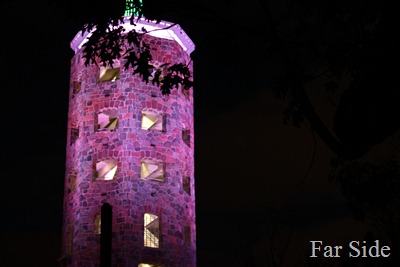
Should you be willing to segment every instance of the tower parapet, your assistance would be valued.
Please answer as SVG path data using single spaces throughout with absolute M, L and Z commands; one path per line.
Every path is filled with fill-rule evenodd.
M 134 29 L 138 32 L 142 33 L 144 28 L 148 33 L 146 34 L 157 38 L 169 40 L 173 40 L 179 44 L 185 52 L 189 55 L 194 51 L 195 45 L 189 37 L 178 24 L 173 23 L 165 21 L 161 21 L 158 23 L 151 21 L 146 20 L 145 18 L 135 19 L 135 25 L 131 25 L 129 16 L 124 18 L 124 23 L 119 26 L 123 26 L 126 32 L 130 31 Z M 77 52 L 87 40 L 87 39 L 92 34 L 89 32 L 78 32 L 70 44 L 71 49 Z

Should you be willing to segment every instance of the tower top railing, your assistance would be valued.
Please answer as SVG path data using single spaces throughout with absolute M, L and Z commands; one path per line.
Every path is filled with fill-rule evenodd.
M 130 22 L 130 16 L 124 16 L 124 22 L 121 24 L 127 32 L 134 29 L 140 33 L 144 33 L 143 29 L 151 36 L 157 37 L 162 39 L 175 40 L 182 48 L 185 52 L 189 55 L 194 51 L 195 47 L 194 43 L 181 27 L 177 24 L 174 24 L 170 22 L 164 21 L 157 22 L 153 21 L 149 21 L 144 18 L 135 18 L 135 23 L 133 26 Z M 75 53 L 77 53 L 87 41 L 90 36 L 91 36 L 92 32 L 84 32 L 83 35 L 81 31 L 76 34 L 76 35 L 71 42 L 70 46 Z
M 137 16 L 139 15 L 139 11 L 137 9 L 134 5 L 134 0 L 126 0 L 126 6 L 124 16 L 130 16 L 134 15 Z M 137 1 L 140 7 L 144 6 L 143 5 L 143 1 L 141 0 L 136 0 Z

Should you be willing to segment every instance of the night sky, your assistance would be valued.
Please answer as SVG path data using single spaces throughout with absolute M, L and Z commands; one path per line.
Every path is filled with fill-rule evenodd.
M 311 129 L 306 120 L 299 128 L 283 122 L 283 113 L 290 102 L 286 99 L 278 99 L 270 87 L 273 78 L 279 75 L 279 68 L 267 63 L 274 61 L 274 53 L 268 51 L 263 30 L 263 16 L 257 0 L 249 0 L 244 8 L 236 0 L 210 4 L 200 1 L 211 10 L 189 16 L 177 15 L 181 26 L 195 43 L 196 49 L 193 53 L 195 85 L 195 144 L 197 231 L 197 248 L 198 266 L 267 266 L 266 257 L 273 247 L 286 252 L 282 266 L 300 266 L 308 257 L 310 240 L 322 240 L 328 244 L 343 245 L 352 240 L 361 240 L 370 228 L 366 223 L 355 220 L 336 181 L 329 181 L 332 153 Z M 0 258 L 0 266 L 57 266 L 61 251 L 62 208 L 67 121 L 70 60 L 74 54 L 68 45 L 81 26 L 67 16 L 63 8 L 50 1 L 34 1 L 22 3 L 15 1 L 1 1 L 0 16 L 2 28 L 1 49 L 2 70 L 1 89 L 1 160 L 2 164 Z M 324 77 L 307 85 L 309 96 L 328 128 L 332 129 L 335 110 L 332 100 L 338 102 L 342 92 L 329 96 L 322 88 Z M 366 157 L 373 159 L 384 157 L 388 147 L 394 147 L 394 140 L 390 139 L 372 149 Z M 258 51 L 249 58 L 249 51 Z M 278 5 L 276 15 L 281 16 Z

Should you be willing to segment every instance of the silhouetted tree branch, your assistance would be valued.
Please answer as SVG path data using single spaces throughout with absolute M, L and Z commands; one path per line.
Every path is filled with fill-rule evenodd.
M 278 95 L 290 97 L 291 101 L 285 113 L 285 122 L 290 120 L 299 128 L 306 119 L 314 131 L 335 155 L 347 160 L 359 159 L 374 145 L 382 141 L 400 127 L 399 117 L 390 115 L 400 111 L 397 99 L 400 99 L 400 92 L 396 89 L 400 84 L 395 78 L 399 73 L 399 65 L 395 61 L 399 43 L 392 38 L 399 33 L 398 27 L 392 27 L 399 21 L 391 4 L 375 0 L 359 1 L 353 0 L 321 1 L 289 0 L 285 2 L 286 14 L 282 11 L 272 12 L 271 5 L 279 2 L 259 0 L 258 4 L 263 12 L 265 24 L 261 29 L 269 51 L 279 59 L 268 64 L 283 65 L 281 79 L 274 89 Z M 165 62 L 170 65 L 153 66 L 150 48 L 143 40 L 143 34 L 134 31 L 127 33 L 117 26 L 122 19 L 115 9 L 105 12 L 100 12 L 99 16 L 89 17 L 84 30 L 96 30 L 84 48 L 86 63 L 112 64 L 113 60 L 122 58 L 127 61 L 124 67 L 129 67 L 145 81 L 159 86 L 163 94 L 168 94 L 179 85 L 189 89 L 192 85 L 191 75 L 186 64 Z M 222 15 L 203 3 L 151 0 L 144 3 L 143 9 L 138 6 L 139 18 L 143 15 L 152 19 L 161 17 L 163 13 L 178 12 L 185 20 L 192 19 L 194 6 L 205 17 L 220 24 L 235 28 L 240 32 L 243 44 L 250 42 L 249 36 L 254 34 L 254 30 L 243 28 L 244 18 L 234 14 Z M 326 76 L 325 90 L 332 92 L 338 88 L 340 81 L 347 80 L 349 85 L 339 102 L 333 129 L 328 128 L 310 100 L 307 91 L 307 82 L 322 76 Z M 246 61 L 257 57 L 255 51 L 247 51 Z M 129 43 L 129 48 L 123 53 L 119 46 Z M 284 18 L 292 21 L 277 21 L 277 17 Z M 233 1 L 246 7 L 246 3 L 239 1 Z M 396 67 L 391 69 L 387 66 L 390 62 Z M 123 13 L 119 0 L 119 13 Z M 91 4 L 86 4 L 84 10 L 89 8 Z M 109 14 L 113 19 L 104 19 Z M 131 23 L 135 23 L 134 17 L 130 19 Z M 89 0 L 93 6 L 94 0 Z

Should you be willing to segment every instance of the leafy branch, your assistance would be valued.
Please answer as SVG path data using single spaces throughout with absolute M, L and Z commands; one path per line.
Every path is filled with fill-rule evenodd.
M 92 33 L 83 47 L 83 54 L 86 66 L 92 64 L 106 66 L 113 66 L 115 60 L 123 59 L 126 61 L 124 65 L 125 69 L 131 68 L 134 75 L 138 74 L 144 82 L 153 84 L 159 87 L 163 95 L 169 95 L 174 88 L 178 89 L 180 85 L 183 90 L 188 90 L 193 87 L 192 75 L 189 67 L 191 60 L 188 64 L 180 63 L 163 63 L 158 67 L 154 64 L 150 44 L 146 42 L 144 36 L 152 32 L 162 30 L 166 30 L 175 26 L 175 23 L 164 28 L 148 31 L 143 27 L 140 33 L 134 29 L 128 32 L 120 24 L 124 22 L 124 17 L 120 17 L 116 19 L 110 19 L 105 23 L 96 23 L 87 24 L 83 27 L 82 32 L 88 31 Z M 138 21 L 141 16 L 137 17 L 132 16 L 129 21 L 131 25 L 136 26 L 135 20 Z

